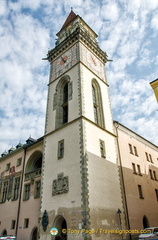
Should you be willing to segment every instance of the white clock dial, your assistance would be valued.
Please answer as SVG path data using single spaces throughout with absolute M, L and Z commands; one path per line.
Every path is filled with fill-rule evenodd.
M 82 62 L 92 71 L 97 75 L 104 80 L 105 80 L 104 65 L 97 57 L 84 46 L 82 44 Z
M 75 64 L 77 63 L 77 47 L 75 44 L 74 46 L 69 49 L 69 50 L 62 54 L 59 58 L 52 62 L 51 71 L 52 75 L 51 76 L 51 81 L 63 74 L 63 73 L 69 69 Z

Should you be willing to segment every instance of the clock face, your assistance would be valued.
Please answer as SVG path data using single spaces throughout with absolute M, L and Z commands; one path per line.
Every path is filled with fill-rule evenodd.
M 103 63 L 92 53 L 84 46 L 82 44 L 82 62 L 92 71 L 102 79 L 105 80 L 105 74 L 104 69 L 105 67 Z
M 70 68 L 77 63 L 77 46 L 75 45 L 72 47 L 63 54 L 58 58 L 54 61 L 52 62 L 51 67 L 51 79 L 50 79 L 51 81 L 57 78 Z

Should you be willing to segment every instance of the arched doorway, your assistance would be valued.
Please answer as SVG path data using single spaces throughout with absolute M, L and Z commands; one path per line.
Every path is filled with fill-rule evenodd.
M 7 230 L 5 228 L 2 232 L 2 236 L 6 236 L 7 234 Z
M 59 215 L 60 216 L 57 216 L 54 222 L 53 227 L 57 228 L 58 229 L 58 233 L 56 237 L 52 238 L 54 240 L 59 239 L 63 240 L 67 240 L 67 225 L 65 218 L 63 216 Z M 63 234 L 62 228 L 63 229 L 65 229 L 66 231 L 65 230 Z
M 31 236 L 31 240 L 37 240 L 38 238 L 38 230 L 36 226 L 32 231 Z
M 147 228 L 150 227 L 148 219 L 145 215 L 143 218 L 143 228 Z

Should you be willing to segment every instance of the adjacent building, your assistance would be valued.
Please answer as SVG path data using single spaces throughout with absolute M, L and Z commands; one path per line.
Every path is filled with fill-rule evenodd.
M 105 239 L 122 239 L 122 235 L 114 233 L 106 233 L 102 230 L 131 229 L 142 229 L 147 226 L 158 225 L 158 216 L 157 203 L 158 199 L 157 172 L 158 151 L 157 147 L 119 123 L 113 122 L 108 89 L 109 87 L 106 76 L 105 65 L 108 61 L 106 53 L 101 50 L 97 42 L 97 34 L 86 24 L 82 18 L 71 11 L 61 29 L 57 34 L 58 39 L 55 48 L 48 52 L 47 59 L 50 63 L 50 76 L 49 80 L 45 130 L 44 136 L 37 140 L 29 138 L 24 145 L 18 144 L 15 149 L 11 148 L 8 152 L 4 152 L 0 160 L 0 235 L 8 234 L 17 235 L 17 240 L 37 240 L 66 239 L 70 240 L 91 239 L 101 240 Z M 50 235 L 55 232 L 52 228 L 58 229 L 57 235 Z
M 158 79 L 155 80 L 150 83 L 150 84 L 154 92 L 157 102 L 158 102 Z
M 30 137 L 23 146 L 20 142 L 15 148 L 11 148 L 8 152 L 4 152 L 1 156 L 0 161 L 0 235 L 17 235 L 19 240 L 32 239 L 32 240 L 37 239 L 38 233 L 38 225 L 40 210 L 41 183 L 42 160 L 43 152 L 43 138 L 35 140 Z
M 155 145 L 148 141 L 129 129 L 117 122 L 114 122 L 117 138 L 117 145 L 119 161 L 121 180 L 122 192 L 124 195 L 124 205 L 125 209 L 128 228 L 133 229 L 142 229 L 148 227 L 154 226 L 158 226 L 158 162 L 158 149 Z

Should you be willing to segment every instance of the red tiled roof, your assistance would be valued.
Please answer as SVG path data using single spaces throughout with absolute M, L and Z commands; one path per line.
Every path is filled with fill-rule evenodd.
M 62 29 L 70 23 L 68 22 L 71 22 L 77 15 L 71 10 L 70 14 L 69 15 L 66 20 L 61 29 Z

